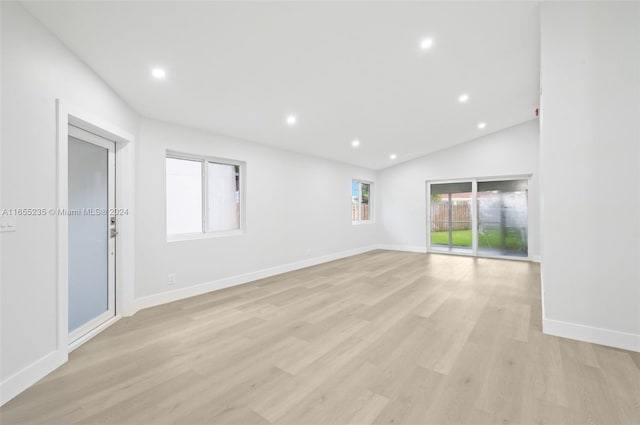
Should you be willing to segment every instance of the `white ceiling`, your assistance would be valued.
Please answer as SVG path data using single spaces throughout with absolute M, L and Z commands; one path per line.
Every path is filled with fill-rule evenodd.
M 46 2 L 24 2 L 26 7 L 142 115 L 369 168 L 380 169 L 532 119 L 538 101 L 539 73 L 539 30 L 538 5 L 534 2 L 234 2 Z M 166 68 L 167 78 L 163 82 L 152 79 L 149 72 L 154 65 Z M 435 45 L 428 51 L 419 50 L 420 39 L 432 36 Z M 284 121 L 287 113 L 296 113 L 299 124 L 289 128 Z M 457 97 L 464 92 L 471 96 L 468 104 L 460 104 Z M 352 148 L 350 142 L 357 137 L 361 142 L 359 149 Z M 482 132 L 476 126 L 481 120 L 488 124 Z M 389 160 L 390 153 L 397 153 L 397 161 Z

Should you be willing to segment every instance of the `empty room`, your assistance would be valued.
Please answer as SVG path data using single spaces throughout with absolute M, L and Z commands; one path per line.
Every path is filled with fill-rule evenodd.
M 469 1 L 0 1 L 0 424 L 222 425 L 515 424 L 640 424 L 640 2 Z

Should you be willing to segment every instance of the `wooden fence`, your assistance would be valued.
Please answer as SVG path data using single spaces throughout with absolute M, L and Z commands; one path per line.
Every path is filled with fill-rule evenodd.
M 470 230 L 472 225 L 471 210 L 471 204 L 468 202 L 454 202 L 451 206 L 451 214 L 452 230 Z M 449 205 L 447 201 L 438 202 L 433 200 L 431 203 L 431 232 L 448 231 L 449 229 Z
M 362 204 L 361 206 L 362 216 L 360 220 L 364 221 L 366 220 L 370 220 L 371 218 L 369 214 L 369 205 L 367 204 Z M 358 219 L 358 206 L 353 204 L 352 205 L 352 221 L 357 221 Z

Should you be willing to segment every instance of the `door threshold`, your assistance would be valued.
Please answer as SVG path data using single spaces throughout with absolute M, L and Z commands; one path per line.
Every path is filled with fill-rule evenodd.
M 528 257 L 520 256 L 495 256 L 479 254 L 475 255 L 473 253 L 453 252 L 433 250 L 430 250 L 426 253 L 433 254 L 439 254 L 459 256 L 463 256 L 481 259 L 494 259 L 514 261 L 536 262 L 534 258 L 527 256 Z
M 116 315 L 93 329 L 69 344 L 68 349 L 68 353 L 70 353 L 106 329 L 121 319 L 122 315 Z

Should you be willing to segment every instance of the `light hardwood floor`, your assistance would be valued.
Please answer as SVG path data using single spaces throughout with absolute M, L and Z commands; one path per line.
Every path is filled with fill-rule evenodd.
M 540 278 L 538 264 L 452 256 L 376 251 L 146 310 L 122 320 L 71 354 L 69 362 L 0 409 L 1 423 L 92 424 L 402 424 L 450 423 L 501 424 L 513 423 L 640 424 L 640 372 L 636 353 L 541 334 Z

